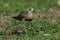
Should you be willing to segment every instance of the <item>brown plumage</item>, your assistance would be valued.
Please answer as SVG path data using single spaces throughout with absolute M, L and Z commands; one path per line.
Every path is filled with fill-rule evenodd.
M 29 8 L 26 10 L 24 10 L 21 12 L 20 13 L 17 17 L 12 17 L 18 20 L 24 21 L 22 20 L 28 21 L 32 21 L 33 20 L 33 16 L 34 8 Z

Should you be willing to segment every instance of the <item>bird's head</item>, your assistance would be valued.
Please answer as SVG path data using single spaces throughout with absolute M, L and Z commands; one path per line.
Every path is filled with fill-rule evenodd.
M 30 7 L 26 9 L 28 10 L 26 11 L 30 12 L 34 12 L 34 8 Z

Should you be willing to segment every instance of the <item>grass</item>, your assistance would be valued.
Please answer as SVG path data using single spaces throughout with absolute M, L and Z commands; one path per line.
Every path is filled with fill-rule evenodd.
M 60 9 L 58 8 L 57 7 L 57 0 L 25 0 L 27 1 L 21 0 L 0 0 L 0 40 L 60 40 L 59 36 L 60 38 L 60 17 L 59 12 L 60 14 Z M 20 13 L 17 12 L 21 12 L 20 11 L 25 9 L 29 7 L 30 7 L 30 6 L 35 8 L 35 9 L 37 13 L 34 14 L 34 18 L 33 21 L 24 23 L 15 19 L 11 18 L 14 16 L 16 16 Z M 17 30 L 21 33 L 19 34 L 13 34 L 12 36 L 11 32 L 14 32 L 16 28 L 17 26 Z

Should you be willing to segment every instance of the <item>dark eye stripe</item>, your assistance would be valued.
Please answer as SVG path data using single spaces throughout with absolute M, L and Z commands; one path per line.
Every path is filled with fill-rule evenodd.
M 31 10 L 30 8 L 29 10 Z

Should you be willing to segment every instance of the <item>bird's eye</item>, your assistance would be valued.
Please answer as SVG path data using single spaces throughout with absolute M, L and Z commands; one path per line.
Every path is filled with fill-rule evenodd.
M 29 10 L 31 10 L 30 8 Z

